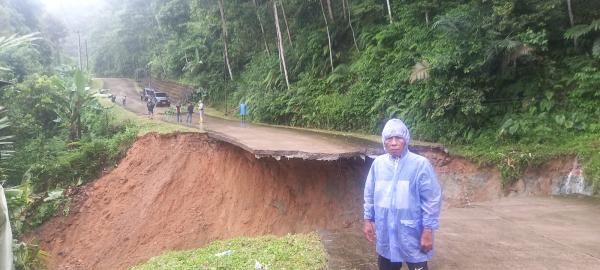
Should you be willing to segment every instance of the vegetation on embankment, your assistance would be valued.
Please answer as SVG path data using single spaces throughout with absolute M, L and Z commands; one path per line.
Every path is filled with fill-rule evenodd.
M 528 167 L 535 167 L 540 165 L 553 159 L 560 158 L 567 156 L 576 157 L 580 160 L 584 171 L 584 177 L 593 185 L 596 193 L 600 187 L 600 137 L 596 134 L 563 134 L 557 132 L 555 137 L 543 143 L 524 143 L 498 142 L 493 139 L 486 140 L 481 138 L 469 145 L 449 145 L 450 154 L 462 156 L 481 164 L 496 166 L 500 171 L 502 175 L 504 187 L 508 187 L 517 180 Z
M 184 251 L 172 251 L 152 258 L 147 262 L 131 268 L 133 270 L 175 269 L 179 270 L 194 269 L 229 269 L 233 270 L 252 269 L 298 269 L 315 270 L 326 269 L 325 251 L 318 234 L 314 232 L 309 234 L 286 235 L 282 237 L 264 236 L 253 238 L 238 238 L 213 242 L 207 246 L 199 249 Z

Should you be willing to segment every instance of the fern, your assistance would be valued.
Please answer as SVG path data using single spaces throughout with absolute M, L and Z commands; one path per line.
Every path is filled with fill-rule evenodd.
M 568 29 L 564 34 L 564 38 L 567 39 L 578 39 L 581 37 L 591 33 L 592 32 L 600 30 L 600 19 L 592 21 L 589 25 L 576 25 Z
M 418 80 L 425 80 L 429 78 L 429 71 L 431 68 L 431 66 L 426 59 L 416 63 L 412 70 L 410 77 L 410 83 L 413 83 Z

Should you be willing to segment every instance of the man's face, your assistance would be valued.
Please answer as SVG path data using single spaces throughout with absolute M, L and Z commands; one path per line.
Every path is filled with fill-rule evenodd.
M 385 147 L 388 153 L 395 157 L 400 157 L 405 145 L 405 141 L 402 137 L 396 136 L 386 139 L 384 142 Z

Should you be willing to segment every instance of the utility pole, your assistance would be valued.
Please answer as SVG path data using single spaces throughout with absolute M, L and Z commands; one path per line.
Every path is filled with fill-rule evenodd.
M 82 61 L 81 50 L 81 46 L 80 33 L 81 32 L 77 31 L 78 39 L 78 52 L 79 64 L 79 68 L 81 72 L 82 69 Z
M 86 71 L 89 71 L 89 60 L 88 51 L 87 40 L 85 40 L 85 50 L 86 62 L 85 60 Z
M 223 88 L 225 96 L 224 98 L 225 102 L 225 115 L 229 114 L 228 113 L 227 108 L 227 73 L 227 65 L 228 64 L 224 63 L 223 81 Z M 225 58 L 225 53 L 223 53 L 224 55 Z

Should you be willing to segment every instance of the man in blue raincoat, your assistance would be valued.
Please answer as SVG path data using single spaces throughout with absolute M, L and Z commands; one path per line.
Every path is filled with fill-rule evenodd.
M 410 270 L 428 270 L 427 262 L 433 257 L 433 233 L 439 226 L 438 222 L 441 206 L 441 190 L 431 163 L 424 157 L 408 151 L 408 144 L 410 140 L 410 134 L 404 123 L 398 119 L 391 119 L 386 124 L 382 132 L 382 139 L 386 153 L 376 158 L 373 162 L 366 180 L 364 192 L 364 232 L 367 239 L 371 242 L 376 242 L 376 248 L 378 255 L 379 270 L 399 270 L 403 262 L 407 264 Z

